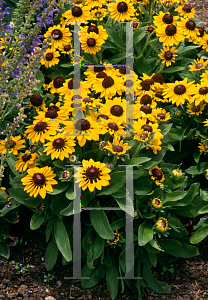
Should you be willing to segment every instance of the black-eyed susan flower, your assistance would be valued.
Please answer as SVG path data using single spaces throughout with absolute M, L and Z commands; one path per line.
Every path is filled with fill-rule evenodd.
M 147 26 L 146 28 L 146 32 L 149 34 L 153 34 L 155 32 L 155 28 L 152 26 Z
M 105 115 L 109 116 L 110 117 L 117 117 L 123 121 L 121 122 L 125 122 L 125 115 L 126 105 L 125 101 L 122 100 L 121 97 L 115 97 L 111 100 L 106 100 L 106 102 L 105 104 L 101 104 L 101 108 L 99 109 L 99 113 Z
M 62 16 L 64 19 L 61 23 L 65 24 L 69 24 L 73 25 L 76 22 L 88 23 L 88 22 L 91 18 L 91 14 L 89 10 L 88 6 L 84 6 L 83 4 L 76 4 L 73 8 L 69 10 L 62 14 Z
M 160 217 L 158 221 L 157 221 L 155 225 L 156 225 L 156 227 L 159 231 L 164 232 L 168 229 L 168 223 L 167 219 L 166 219 L 162 217 Z
M 208 51 L 208 35 L 204 35 L 203 39 L 200 40 L 200 44 L 202 47 L 203 50 L 204 48 L 207 53 Z
M 69 30 L 69 28 L 67 28 L 58 24 L 59 25 L 54 25 L 54 26 L 49 28 L 48 30 L 44 35 L 45 38 L 47 38 L 50 36 L 52 40 L 52 43 L 48 43 L 51 45 L 51 49 L 59 49 L 57 48 L 64 46 L 62 45 L 66 45 L 70 43 L 72 39 L 72 34 Z
M 59 61 L 58 57 L 60 57 L 60 53 L 57 51 L 51 49 L 47 49 L 45 53 L 44 52 L 44 56 L 40 61 L 40 62 L 43 66 L 44 64 L 46 68 L 49 68 L 59 63 Z
M 45 104 L 43 100 L 43 97 L 41 95 L 37 94 L 34 94 L 30 96 L 30 107 L 33 107 L 37 110 L 35 111 L 39 111 L 39 109 L 43 109 L 44 111 L 45 107 Z
M 104 148 L 108 150 L 112 153 L 118 155 L 122 155 L 126 153 L 126 151 L 130 149 L 132 147 L 128 146 L 128 143 L 124 143 L 124 141 L 119 139 L 121 138 L 119 137 L 114 137 L 112 145 L 108 140 L 108 146 L 107 146 Z
M 170 114 L 169 112 L 166 112 L 166 110 L 161 108 L 156 108 L 153 113 L 154 113 L 155 116 L 157 120 L 161 122 L 165 122 L 171 119 Z
M 111 18 L 116 20 L 118 22 L 130 21 L 135 15 L 136 11 L 133 5 L 130 0 L 125 0 L 123 1 L 119 0 L 114 1 L 116 2 L 111 2 L 109 5 L 108 9 L 110 13 Z
M 204 101 L 208 103 L 208 85 L 203 83 L 199 84 L 196 84 L 194 93 L 193 100 L 195 101 L 195 105 L 200 105 L 198 104 L 202 102 L 203 101 Z
M 46 91 L 47 90 L 49 89 L 49 85 L 52 81 L 52 77 L 49 75 L 45 76 L 44 77 L 44 82 L 43 87 Z
M 152 201 L 152 203 L 153 207 L 158 208 L 162 207 L 162 201 L 158 198 L 154 198 Z
M 102 41 L 103 39 L 103 43 L 104 43 L 106 39 L 107 41 L 108 35 L 106 31 L 107 30 L 102 27 L 104 26 L 97 26 L 96 24 L 92 23 L 90 25 L 85 27 L 81 27 L 81 37 L 86 35 L 88 33 L 93 32 L 97 34 Z
M 31 138 L 33 143 L 40 141 L 42 143 L 44 143 L 46 138 L 47 140 L 50 136 L 51 135 L 56 135 L 56 133 L 59 127 L 59 123 L 48 118 L 44 118 L 39 120 L 34 120 L 32 125 L 26 126 L 27 130 L 25 132 L 27 138 Z
M 188 78 L 186 78 L 182 81 L 175 81 L 175 83 L 167 83 L 167 87 L 164 89 L 163 94 L 164 98 L 168 98 L 170 102 L 174 103 L 172 104 L 176 103 L 176 106 L 178 106 L 181 104 L 179 103 L 184 104 L 186 99 L 189 103 L 192 103 L 194 100 L 192 96 L 195 92 L 195 90 L 194 81 L 188 83 Z
M 177 45 L 184 40 L 184 37 L 181 32 L 175 25 L 171 24 L 170 25 L 159 27 L 156 30 L 156 34 L 159 38 L 159 40 L 162 44 L 163 42 L 163 47 L 166 46 L 170 46 Z
M 197 104 L 199 105 L 197 105 L 194 103 L 189 104 L 189 103 L 187 104 L 188 108 L 187 111 L 192 115 L 197 115 L 197 116 L 203 113 L 204 108 L 206 105 L 206 103 L 203 104 L 203 101 Z
M 201 83 L 202 83 L 208 86 L 208 71 L 206 70 L 200 75 L 201 79 Z
M 102 21 L 108 13 L 107 9 L 103 8 L 99 8 L 99 6 L 96 10 L 96 8 L 92 10 L 91 9 L 92 20 L 98 21 Z
M 166 67 L 168 67 L 172 64 L 170 63 L 175 63 L 175 57 L 178 56 L 174 53 L 177 53 L 177 49 L 174 47 L 171 48 L 168 46 L 161 49 L 161 53 L 157 55 L 163 60 L 162 63 L 166 63 Z
M 12 154 L 17 155 L 19 150 L 26 147 L 24 144 L 25 140 L 21 140 L 21 136 L 15 136 L 17 137 L 11 136 L 10 137 L 0 141 L 0 152 L 5 155 L 8 150 L 8 153 L 14 153 Z
M 27 150 L 23 153 L 24 152 L 20 152 L 18 156 L 18 160 L 15 163 L 15 167 L 14 165 L 15 170 L 19 172 L 26 171 L 26 169 L 30 168 L 34 168 L 36 165 L 36 159 L 38 158 L 38 154 L 36 153 L 31 153 Z
M 157 154 L 157 151 L 160 151 L 162 149 L 161 144 L 162 144 L 161 140 L 163 139 L 163 135 L 161 134 L 160 129 L 157 129 L 157 130 L 154 135 L 150 142 L 151 143 L 147 145 L 146 149 L 147 151 L 150 147 L 152 149 L 154 154 Z
M 99 35 L 94 32 L 89 32 L 91 33 L 81 34 L 81 46 L 82 50 L 86 53 L 93 54 L 95 54 L 101 50 L 101 46 L 104 42 L 104 40 L 99 37 Z
M 114 233 L 114 238 L 110 239 L 111 240 L 107 239 L 107 243 L 111 245 L 116 245 L 119 240 L 120 233 L 119 235 L 118 231 L 117 229 Z
M 108 99 L 110 99 L 118 93 L 121 96 L 125 89 L 122 78 L 117 76 L 112 73 L 110 75 L 105 77 L 104 79 L 102 78 L 98 78 L 97 81 L 93 83 L 92 89 L 96 91 L 97 93 L 100 92 L 100 97 L 105 97 L 106 101 Z
M 169 13 L 170 12 L 165 13 L 161 11 L 160 11 L 158 15 L 153 17 L 154 21 L 153 22 L 156 27 L 160 27 L 161 28 L 163 26 L 167 27 L 166 26 L 171 24 L 175 25 L 179 17 L 178 16 L 174 16 Z
M 48 118 L 58 121 L 56 122 L 60 122 L 67 121 L 68 117 L 68 112 L 66 111 L 64 106 L 60 106 L 60 102 L 58 102 L 55 104 L 50 103 L 49 107 L 43 111 L 40 111 L 38 114 L 38 116 L 35 116 L 34 119 L 39 119 Z
M 189 19 L 194 17 L 196 11 L 193 9 L 192 5 L 188 3 L 188 1 L 185 2 L 185 3 L 181 5 L 176 8 L 175 7 L 175 11 L 179 12 L 181 17 L 185 18 L 189 18 Z
M 191 42 L 194 40 L 196 40 L 198 38 L 199 32 L 194 21 L 189 19 L 181 18 L 181 22 L 180 20 L 177 24 L 178 28 L 178 30 L 182 32 L 185 37 Z
M 172 172 L 173 175 L 177 177 L 179 177 L 183 176 L 183 172 L 177 169 L 174 169 Z
M 163 173 L 161 169 L 162 168 L 157 167 L 159 166 L 155 166 L 148 170 L 150 177 L 151 175 L 151 179 L 154 180 L 157 185 L 158 185 L 163 181 L 165 180 L 164 174 Z
M 46 147 L 44 151 L 42 152 L 46 152 L 47 155 L 51 155 L 51 159 L 54 160 L 55 158 L 63 161 L 65 157 L 66 158 L 69 158 L 69 154 L 75 152 L 75 148 L 73 147 L 76 144 L 74 140 L 75 137 L 65 135 L 64 133 L 58 133 L 57 135 L 48 138 L 49 142 L 43 145 Z
M 59 47 L 59 51 L 64 54 L 68 54 L 73 53 L 73 47 L 72 43 L 68 43 L 70 44 L 64 45 L 61 47 Z
M 125 133 L 124 128 L 122 124 L 122 120 L 121 120 L 116 117 L 110 117 L 107 119 L 105 119 L 101 117 L 99 119 L 100 122 L 98 123 L 102 126 L 101 133 L 102 134 L 104 134 L 108 132 L 111 134 L 109 135 L 123 135 Z
M 89 10 L 95 7 L 103 7 L 101 6 L 106 5 L 106 0 L 85 0 L 85 5 L 87 5 Z
M 88 88 L 85 86 L 83 82 L 75 78 L 69 78 L 71 79 L 67 79 L 63 84 L 63 86 L 58 89 L 57 88 L 57 93 L 61 94 L 59 95 L 64 95 L 65 100 L 71 100 L 71 98 L 74 94 L 78 94 L 80 90 L 81 96 L 82 97 L 87 97 L 90 92 Z
M 53 178 L 57 175 L 52 171 L 51 167 L 45 166 L 47 167 L 39 168 L 37 167 L 30 169 L 27 170 L 28 175 L 21 179 L 22 184 L 25 185 L 24 191 L 25 191 L 30 194 L 29 195 L 29 196 L 33 196 L 36 198 L 38 194 L 44 199 L 46 196 L 46 191 L 53 192 L 52 184 L 53 185 L 58 184 L 58 182 Z
M 190 67 L 189 71 L 199 71 L 203 69 L 207 66 L 208 62 L 208 60 L 206 61 L 203 60 L 203 58 L 202 58 L 195 60 L 194 58 L 194 63 L 192 62 L 190 66 L 189 64 L 189 69 Z
M 91 117 L 88 116 L 84 118 L 86 119 L 81 119 L 77 121 L 76 122 L 74 127 L 73 129 L 73 123 L 74 122 L 70 121 L 63 122 L 66 127 L 64 129 L 66 134 L 75 134 L 78 141 L 80 147 L 83 147 L 86 143 L 87 140 L 91 140 L 98 141 L 99 139 L 99 134 L 101 134 L 101 127 L 99 123 L 98 125 L 98 122 L 93 121 Z M 74 132 L 73 131 L 74 128 Z
M 205 140 L 201 139 L 201 143 L 199 143 L 198 147 L 200 150 L 200 152 L 208 152 L 208 147 L 205 142 Z
M 66 81 L 64 77 L 63 76 L 59 76 L 55 78 L 54 79 L 52 82 L 50 82 L 48 87 L 50 88 L 50 93 L 53 94 L 58 93 L 58 89 L 62 87 L 63 87 L 63 85 Z
M 88 160 L 90 161 L 84 160 L 82 160 L 82 167 L 80 167 L 80 173 L 79 171 L 73 176 L 77 179 L 76 183 L 80 182 L 79 183 L 79 186 L 83 189 L 81 190 L 85 190 L 88 188 L 92 193 L 95 189 L 101 190 L 103 185 L 104 186 L 108 186 L 109 185 L 109 181 L 111 178 L 109 174 L 111 171 L 109 168 L 105 167 L 105 164 L 100 162 L 96 162 L 92 159 Z

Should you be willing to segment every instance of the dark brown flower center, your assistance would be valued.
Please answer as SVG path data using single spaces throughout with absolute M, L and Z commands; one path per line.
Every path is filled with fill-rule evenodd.
M 96 75 L 96 78 L 106 78 L 107 76 L 107 74 L 105 72 L 101 71 L 97 73 L 99 74 Z
M 97 34 L 98 34 L 99 30 L 98 32 L 98 27 L 94 25 L 90 25 L 88 28 L 87 33 L 94 32 Z
M 83 13 L 81 8 L 77 6 L 76 6 L 72 8 L 72 15 L 75 17 L 80 17 Z
M 140 104 L 147 105 L 145 104 L 150 104 L 150 106 L 152 102 L 152 98 L 147 94 L 146 94 L 142 96 L 140 100 Z
M 108 127 L 113 130 L 116 131 L 118 130 L 118 127 L 116 123 L 112 122 L 108 124 Z
M 142 111 L 146 114 L 151 114 L 152 112 L 152 108 L 149 106 L 143 105 L 145 106 L 141 106 L 140 111 Z
M 173 16 L 170 14 L 165 14 L 162 19 L 164 23 L 169 24 L 171 24 L 173 21 Z
M 161 113 L 158 113 L 157 116 L 158 117 L 163 120 L 164 118 L 165 120 L 165 114 Z
M 159 199 L 155 199 L 155 203 L 156 205 L 160 205 L 160 200 Z
M 8 146 L 10 147 L 8 148 L 14 148 L 16 144 L 16 142 L 12 140 L 11 140 L 5 144 Z
M 72 100 L 79 99 L 81 99 L 81 96 L 79 95 L 74 95 L 72 98 Z
M 153 176 L 157 178 L 158 180 L 162 179 L 163 173 L 162 174 L 161 170 L 157 169 L 153 169 L 152 172 Z
M 120 67 L 119 69 L 119 73 L 124 74 L 122 75 L 129 74 L 130 74 L 130 70 L 128 66 L 128 68 L 124 67 Z
M 34 130 L 40 132 L 40 131 L 44 131 L 47 127 L 47 123 L 45 122 L 39 122 L 34 126 Z
M 102 13 L 100 11 L 96 11 L 98 12 L 95 12 L 95 16 L 100 16 Z
M 154 82 L 152 79 L 147 79 L 143 81 L 139 84 L 142 86 L 142 90 L 149 91 L 150 90 L 150 86 L 155 83 Z
M 150 34 L 154 31 L 154 27 L 150 26 L 149 27 L 148 25 L 147 30 Z
M 88 103 L 93 103 L 93 100 L 89 97 L 85 97 L 83 100 L 83 102 Z
M 94 66 L 94 72 L 100 72 L 105 70 L 105 67 L 98 67 Z
M 208 93 L 208 87 L 201 87 L 199 90 L 199 94 L 204 95 Z
M 174 93 L 178 95 L 181 95 L 185 93 L 186 91 L 186 87 L 183 85 L 178 85 L 174 87 Z
M 101 147 L 103 148 L 107 146 L 107 143 L 104 141 L 103 140 L 100 144 L 100 148 Z
M 108 120 L 110 118 L 106 115 L 102 115 L 102 114 L 98 116 L 97 119 L 98 121 L 101 117 L 102 118 L 106 120 Z
M 25 154 L 22 156 L 22 160 L 25 162 L 26 162 L 31 159 L 32 155 L 30 154 Z
M 154 95 L 157 97 L 161 99 L 165 99 L 164 98 L 162 94 L 162 92 L 158 92 Z
M 60 111 L 59 107 L 55 105 L 52 105 L 48 107 L 48 111 L 51 110 Z
M 65 82 L 65 81 L 64 77 L 60 76 L 59 76 L 55 78 L 53 82 L 54 87 L 57 89 L 61 87 L 62 87 Z
M 90 122 L 88 120 L 82 119 L 80 120 L 78 120 L 75 125 L 75 128 L 78 130 L 80 130 L 81 127 L 81 131 L 85 131 L 90 129 Z
M 124 86 L 130 87 L 133 86 L 133 81 L 131 80 L 126 80 L 124 84 Z
M 96 44 L 96 40 L 92 38 L 89 38 L 87 41 L 87 45 L 90 47 L 94 47 Z
M 164 55 L 164 58 L 167 60 L 171 60 L 173 56 L 173 53 L 169 51 L 166 51 Z
M 203 63 L 197 63 L 196 65 L 196 69 L 199 69 L 203 67 Z
M 151 126 L 146 124 L 141 127 L 141 128 L 145 130 L 145 131 L 152 132 L 153 130 Z
M 62 174 L 62 178 L 64 179 L 68 177 L 69 176 L 69 172 L 68 171 L 64 171 Z
M 190 13 L 192 9 L 192 5 L 190 4 L 185 4 L 183 8 L 182 9 L 184 12 L 189 13 Z
M 71 46 L 69 45 L 65 45 L 64 47 L 64 51 L 70 51 L 71 50 Z
M 37 94 L 34 94 L 30 96 L 30 101 L 33 106 L 37 106 L 38 107 L 42 105 L 43 101 L 43 99 L 41 95 Z
M 199 37 L 203 37 L 204 35 L 204 28 L 200 27 L 196 27 L 198 30 L 200 34 L 199 33 Z
M 56 110 L 55 109 L 51 109 L 49 110 L 45 113 L 45 117 L 48 118 L 54 119 L 58 117 L 58 114 Z
M 95 179 L 99 177 L 100 173 L 100 172 L 97 168 L 93 167 L 92 167 L 88 169 L 87 169 L 86 173 L 86 177 L 89 179 Z
M 171 24 L 172 25 L 168 25 L 165 30 L 165 32 L 168 36 L 172 36 L 176 34 L 177 30 L 175 25 Z
M 165 83 L 164 82 L 164 79 L 162 75 L 160 74 L 156 74 L 154 75 L 153 75 L 151 79 L 155 82 L 157 82 L 161 84 Z
M 192 111 L 195 112 L 199 112 L 200 110 L 200 106 L 198 104 L 196 107 L 194 104 L 191 108 Z
M 113 151 L 118 152 L 122 152 L 123 150 L 123 148 L 122 147 L 117 145 L 118 146 L 114 146 L 113 149 Z
M 39 204 L 37 207 L 38 211 L 42 211 L 44 207 L 43 204 Z
M 107 76 L 102 82 L 102 85 L 104 88 L 108 88 L 114 85 L 114 81 L 112 77 L 111 76 Z
M 71 79 L 68 83 L 68 88 L 71 89 L 78 89 L 80 86 L 80 81 L 78 79 L 74 78 L 75 79 Z
M 194 21 L 188 20 L 190 21 L 187 21 L 185 25 L 186 25 L 186 28 L 190 30 L 194 30 L 196 27 L 196 25 Z
M 65 143 L 64 139 L 60 138 L 56 139 L 53 141 L 53 147 L 56 149 L 60 149 L 64 147 Z
M 119 105 L 115 105 L 111 107 L 110 112 L 111 114 L 117 116 L 118 117 L 122 115 L 123 113 L 123 108 Z
M 53 59 L 53 53 L 47 53 L 46 56 L 46 60 L 49 61 Z
M 148 138 L 148 135 L 147 134 L 143 134 L 140 136 L 141 140 L 144 140 Z
M 126 3 L 124 2 L 120 2 L 119 4 L 118 2 L 117 9 L 120 13 L 126 12 L 128 9 L 128 7 Z
M 45 184 L 46 180 L 44 175 L 40 173 L 35 173 L 32 178 L 33 178 L 33 182 L 34 182 L 36 186 L 41 186 Z
M 62 30 L 56 29 L 52 31 L 51 36 L 54 40 L 58 40 L 62 39 L 63 35 L 61 31 Z

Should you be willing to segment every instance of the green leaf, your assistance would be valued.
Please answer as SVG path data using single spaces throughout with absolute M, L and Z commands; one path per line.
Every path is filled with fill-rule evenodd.
M 56 218 L 54 224 L 54 235 L 57 246 L 59 250 L 67 261 L 71 261 L 72 259 L 72 254 L 70 244 L 69 237 L 67 233 L 66 229 L 62 221 L 58 218 Z
M 186 170 L 184 171 L 188 174 L 193 175 L 199 175 L 204 173 L 207 168 L 208 170 L 208 164 L 207 162 L 203 162 L 195 166 L 192 166 Z
M 56 243 L 52 240 L 51 240 L 48 245 L 46 249 L 45 256 L 45 262 L 47 270 L 52 270 L 56 263 L 58 256 L 58 249 Z
M 119 230 L 121 228 L 125 226 L 125 218 L 121 218 L 121 219 L 115 221 L 110 224 L 113 231 L 114 230 L 115 232 L 115 230 Z
M 173 201 L 175 202 L 184 198 L 187 194 L 187 192 L 185 191 L 173 191 L 175 192 L 167 193 L 165 194 L 163 204 L 166 204 L 168 202 Z
M 126 59 L 127 55 L 126 56 L 126 51 L 125 53 L 123 52 L 124 53 L 119 53 L 115 55 L 110 59 L 109 58 L 109 63 L 114 64 L 115 64 L 125 59 Z M 129 54 L 128 56 L 130 56 Z
M 91 222 L 95 230 L 100 236 L 101 238 L 106 239 L 110 239 L 114 238 L 114 234 L 112 229 L 111 228 L 108 220 L 106 215 L 104 211 L 100 210 L 94 211 L 96 210 L 90 210 L 90 216 Z
M 105 240 L 101 238 L 97 233 L 96 236 L 96 237 L 94 245 L 94 259 L 98 259 L 96 258 L 100 257 L 104 250 Z
M 43 223 L 45 219 L 45 214 L 44 214 L 41 212 L 36 212 L 32 217 L 30 221 L 30 228 L 31 230 L 35 230 L 39 228 Z
M 194 53 L 197 48 L 201 47 L 200 45 L 196 45 L 194 46 L 187 46 L 183 48 L 177 52 L 177 55 L 182 55 L 184 57 L 188 55 L 189 57 L 191 53 Z
M 191 237 L 190 239 L 190 243 L 194 244 L 198 244 L 200 242 L 208 236 L 208 226 L 204 226 L 206 227 L 203 227 L 195 232 Z
M 123 187 L 118 191 L 117 192 L 112 194 L 113 197 L 116 198 L 121 198 L 126 197 L 126 191 L 128 195 L 128 191 L 127 191 L 125 186 Z
M 101 191 L 100 190 L 97 194 L 97 196 L 106 195 L 110 195 L 117 192 L 118 191 L 123 187 L 126 182 L 126 171 L 117 171 L 119 172 L 115 172 L 111 174 L 110 173 L 111 180 L 110 178 L 109 184 L 108 186 L 104 186 Z
M 17 160 L 14 154 L 10 153 L 9 158 L 6 159 L 6 161 L 10 168 L 12 172 L 15 176 L 19 176 L 21 174 L 14 169 L 14 168 L 16 160 Z
M 205 206 L 198 211 L 199 214 L 203 214 L 208 213 L 208 205 Z
M 102 43 L 102 49 L 117 49 L 117 48 L 114 43 L 113 43 L 108 40 L 107 39 L 103 45 Z
M 160 242 L 159 242 L 162 249 L 166 251 L 165 252 L 176 257 L 189 258 L 193 257 L 199 254 L 199 253 L 196 247 L 189 245 L 186 244 L 173 239 L 171 240 L 170 238 L 169 240 L 165 239 L 160 239 Z
M 152 159 L 148 157 L 135 157 L 137 158 L 133 158 L 127 161 L 126 164 L 131 165 L 136 165 L 141 164 L 150 160 Z
M 65 182 L 58 182 L 58 184 L 54 185 L 53 188 L 53 192 L 47 192 L 48 194 L 53 195 L 57 195 L 61 193 L 66 190 L 69 186 L 69 183 Z
M 187 67 L 185 66 L 177 66 L 173 67 L 170 67 L 169 69 L 169 67 L 162 70 L 161 73 L 176 73 L 185 69 Z
M 53 198 L 51 205 L 51 208 L 52 212 L 56 215 L 60 215 L 60 212 L 67 208 L 69 204 L 69 201 L 62 195 L 63 196 L 57 195 Z
M 141 56 L 140 58 L 136 60 L 135 64 L 135 68 L 137 72 L 137 73 L 141 74 L 146 73 L 151 70 L 151 65 L 150 65 L 145 57 Z
M 41 82 L 36 85 L 37 89 L 41 89 L 41 88 L 43 85 L 45 80 L 44 77 L 43 73 L 39 70 L 37 70 L 35 74 L 35 78 L 39 80 L 41 80 L 39 81 Z
M 81 279 L 81 284 L 84 289 L 90 288 L 94 286 L 100 282 L 103 277 L 104 279 L 106 272 L 106 266 L 100 263 L 99 259 L 97 260 L 95 260 L 94 264 L 95 268 L 93 269 L 89 269 L 86 263 L 84 267 L 83 268 L 81 274 L 82 277 L 90 277 L 90 279 Z
M 61 211 L 60 210 L 60 215 L 65 216 L 69 216 L 75 213 L 74 212 L 73 206 L 74 202 L 73 201 L 71 202 L 70 203 L 66 208 Z
M 3 208 L 8 202 L 7 195 L 4 191 L 0 190 L 0 208 Z
M 48 243 L 52 230 L 54 221 L 54 218 L 52 218 L 48 220 L 45 231 L 46 239 L 46 243 Z
M 108 286 L 111 297 L 112 300 L 116 299 L 118 292 L 118 271 L 117 266 L 115 260 L 114 260 L 112 265 L 111 267 L 107 269 L 106 277 L 106 281 Z
M 37 200 L 34 200 L 36 199 L 32 197 L 28 197 L 29 195 L 29 194 L 25 192 L 22 188 L 12 188 L 8 190 L 8 192 L 13 198 L 14 199 L 19 203 L 24 205 L 30 208 L 36 208 L 37 206 Z
M 114 44 L 120 48 L 125 48 L 125 46 L 124 41 L 123 41 L 115 30 L 109 28 L 105 29 L 107 30 L 107 33 L 109 37 Z
M 72 200 L 74 200 L 74 186 L 72 185 L 71 184 L 68 190 L 67 190 L 65 195 L 67 199 Z
M 146 37 L 147 33 L 145 29 L 146 28 L 140 28 L 142 29 L 138 29 L 134 35 L 134 39 L 133 40 L 134 45 L 135 45 L 141 41 L 144 37 L 145 35 Z
M 171 288 L 167 283 L 160 281 L 156 280 L 156 279 L 150 270 L 146 261 L 145 261 L 143 265 L 142 275 L 149 288 L 150 288 L 156 292 L 158 293 L 165 294 L 170 294 L 171 292 Z
M 153 180 L 150 177 L 149 175 L 145 175 L 147 176 L 142 176 L 135 180 L 134 183 L 134 193 L 137 195 L 147 195 L 150 191 L 151 193 L 152 187 Z
M 171 128 L 173 124 L 172 123 L 168 124 L 164 123 L 166 124 L 162 123 L 159 127 L 159 130 L 160 128 L 162 135 L 163 133 L 163 136 L 167 135 Z
M 16 201 L 13 199 L 11 199 L 10 203 L 12 204 L 8 207 L 5 206 L 1 211 L 0 216 L 1 217 L 5 216 L 7 213 L 15 208 L 16 208 L 21 205 L 22 204 L 20 204 Z
M 138 231 L 138 242 L 139 246 L 143 246 L 153 239 L 153 228 L 151 224 L 146 222 L 144 222 L 139 226 Z
M 5 242 L 0 242 L 0 256 L 5 257 L 3 258 L 9 259 L 10 255 L 10 250 L 8 246 Z

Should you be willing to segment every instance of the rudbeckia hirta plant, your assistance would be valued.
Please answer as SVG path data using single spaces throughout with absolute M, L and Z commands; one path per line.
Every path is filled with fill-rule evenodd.
M 49 42 L 49 45 L 51 45 L 51 49 L 53 50 L 63 46 L 66 45 L 71 42 L 72 38 L 72 34 L 67 27 L 63 26 L 59 25 L 54 25 L 54 26 L 49 28 L 48 30 L 44 35 L 45 39 L 46 38 L 50 37 L 52 41 L 53 42 Z
M 116 0 L 115 3 L 113 2 L 110 3 L 108 9 L 110 13 L 111 18 L 116 20 L 118 22 L 122 22 L 131 20 L 135 15 L 136 11 L 131 1 L 129 0 L 120 1 L 122 0 Z

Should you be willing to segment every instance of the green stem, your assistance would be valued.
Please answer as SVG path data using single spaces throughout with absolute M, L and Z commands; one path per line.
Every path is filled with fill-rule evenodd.
M 105 30 L 108 24 L 110 19 L 111 19 L 110 15 L 109 17 L 106 24 L 105 28 Z
M 122 35 L 123 27 L 123 23 L 121 23 L 120 26 L 120 36 L 122 40 Z
M 112 19 L 111 26 L 111 30 L 113 27 L 114 19 Z
M 141 141 L 140 144 L 139 144 L 137 149 L 133 155 L 132 158 L 135 158 L 139 152 L 143 144 Z
M 157 72 L 158 75 L 164 68 L 165 66 L 165 63 L 162 63 L 161 67 L 160 68 Z
M 98 60 L 97 62 L 96 54 L 93 54 L 93 58 L 94 58 L 96 64 L 98 65 Z
M 117 155 L 114 155 L 112 163 L 113 167 L 114 170 L 117 160 Z
M 142 55 L 142 54 L 145 50 L 147 46 L 150 39 L 150 35 L 148 35 L 146 42 L 143 49 L 140 54 L 138 58 L 137 56 L 135 59 L 139 59 Z

